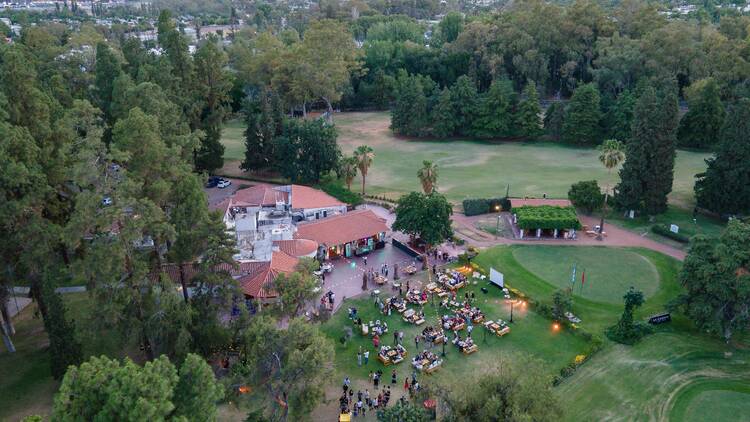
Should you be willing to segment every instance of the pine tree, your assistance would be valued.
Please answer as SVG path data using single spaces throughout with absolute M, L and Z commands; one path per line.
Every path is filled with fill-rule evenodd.
M 179 379 L 174 389 L 173 401 L 176 409 L 174 415 L 183 417 L 190 421 L 211 421 L 216 419 L 217 402 L 224 396 L 223 387 L 216 381 L 213 371 L 203 358 L 194 354 L 189 354 L 182 364 L 179 370 Z
M 494 81 L 487 92 L 481 96 L 477 109 L 476 117 L 473 123 L 473 135 L 480 137 L 506 137 L 515 135 L 513 115 L 517 100 L 510 80 L 503 78 Z
M 695 194 L 699 206 L 721 214 L 739 214 L 746 215 L 750 214 L 750 99 L 744 98 L 729 107 L 727 117 L 720 136 L 721 141 L 717 144 L 715 156 L 707 160 L 708 167 L 705 173 L 698 175 L 698 179 L 695 184 Z
M 515 116 L 515 120 L 518 128 L 519 135 L 530 138 L 534 138 L 539 136 L 543 133 L 541 126 L 540 118 L 541 112 L 537 90 L 534 82 L 530 81 L 523 90 L 523 95 L 524 99 L 519 103 L 517 112 Z
M 681 118 L 678 134 L 680 146 L 695 148 L 709 148 L 715 145 L 719 139 L 719 133 L 722 127 L 725 116 L 725 110 L 720 98 L 718 86 L 714 79 L 709 79 L 694 82 L 688 90 L 692 92 L 688 96 L 689 111 Z
M 438 97 L 437 103 L 431 113 L 431 120 L 433 123 L 432 131 L 434 136 L 441 138 L 449 137 L 454 135 L 456 129 L 455 120 L 455 115 L 450 89 L 444 88 Z
M 552 102 L 545 112 L 544 121 L 544 129 L 547 135 L 551 137 L 553 140 L 558 141 L 561 139 L 565 116 L 565 110 L 563 105 L 559 102 Z
M 595 85 L 591 83 L 578 87 L 575 91 L 566 109 L 565 119 L 563 125 L 562 140 L 568 143 L 581 144 L 597 144 L 600 140 L 600 121 L 601 117 L 600 102 L 600 95 Z
M 83 357 L 81 345 L 75 337 L 75 324 L 66 318 L 66 308 L 59 295 L 55 292 L 50 279 L 44 283 L 43 291 L 48 315 L 44 320 L 45 329 L 48 335 L 50 343 L 49 349 L 50 353 L 51 372 L 54 379 L 59 380 L 64 376 L 68 366 L 81 364 Z

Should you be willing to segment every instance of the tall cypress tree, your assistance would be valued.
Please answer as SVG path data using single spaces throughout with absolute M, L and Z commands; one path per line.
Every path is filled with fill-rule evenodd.
M 229 108 L 229 92 L 232 86 L 231 77 L 225 68 L 227 61 L 226 54 L 217 47 L 218 40 L 212 36 L 204 45 L 199 48 L 195 55 L 196 85 L 195 89 L 202 100 L 197 106 L 201 108 L 199 126 L 205 133 L 205 137 L 202 139 L 200 149 L 196 152 L 195 163 L 197 170 L 204 170 L 213 171 L 223 166 L 224 145 L 220 142 L 223 123 Z
M 407 76 L 404 71 L 399 77 L 398 82 L 398 92 L 394 107 L 391 112 L 391 129 L 396 133 L 409 136 L 418 136 L 424 134 L 427 118 L 427 99 L 425 95 L 423 86 L 419 78 L 414 76 Z
M 48 334 L 50 344 L 49 348 L 50 352 L 51 371 L 54 379 L 61 380 L 69 365 L 79 365 L 83 359 L 83 355 L 81 345 L 75 338 L 75 327 L 74 323 L 66 318 L 66 308 L 59 295 L 54 292 L 54 288 L 49 280 L 44 283 L 43 292 L 47 308 L 48 317 L 44 319 L 45 330 Z
M 518 109 L 515 118 L 518 129 L 519 135 L 533 138 L 541 135 L 542 133 L 540 118 L 541 111 L 539 103 L 539 98 L 534 81 L 529 81 L 523 91 L 523 95 L 524 99 L 519 103 Z
M 681 146 L 696 148 L 710 148 L 718 142 L 719 136 L 725 117 L 725 110 L 720 98 L 718 86 L 713 78 L 695 82 L 690 88 L 694 92 L 688 97 L 689 111 L 681 118 L 678 134 L 679 141 Z
M 667 196 L 672 188 L 676 138 L 675 134 L 678 114 L 677 99 L 673 89 L 667 88 L 658 90 L 650 85 L 643 89 L 635 107 L 632 137 L 626 144 L 626 160 L 620 172 L 621 182 L 617 185 L 615 202 L 622 208 L 629 210 L 641 210 L 649 214 L 657 214 L 665 211 L 667 206 Z
M 469 77 L 464 75 L 458 78 L 456 82 L 451 88 L 451 92 L 455 115 L 456 125 L 459 133 L 464 134 L 470 134 L 477 109 L 478 99 L 478 95 L 476 87 L 474 83 Z
M 597 144 L 600 140 L 600 123 L 601 115 L 599 90 L 591 83 L 577 87 L 566 109 L 565 119 L 563 125 L 562 140 L 568 143 L 581 144 Z
M 553 140 L 558 141 L 561 139 L 564 123 L 565 115 L 565 107 L 559 102 L 552 102 L 545 112 L 544 121 L 544 129 L 547 135 L 551 137 Z
M 110 125 L 115 123 L 111 112 L 112 108 L 113 92 L 115 81 L 123 71 L 117 58 L 106 43 L 101 42 L 96 45 L 95 83 L 96 103 L 103 112 L 107 121 Z
M 454 135 L 456 128 L 454 119 L 455 117 L 451 95 L 449 88 L 444 88 L 440 94 L 439 94 L 437 103 L 431 113 L 431 119 L 433 123 L 433 127 L 432 131 L 434 136 L 441 137 L 448 137 Z
M 274 166 L 274 138 L 281 133 L 283 116 L 277 97 L 269 91 L 262 90 L 255 100 L 249 98 L 245 101 L 244 110 L 246 123 L 245 138 L 245 158 L 241 164 L 243 170 L 247 171 L 270 168 Z
M 729 107 L 727 117 L 720 136 L 721 140 L 717 146 L 715 156 L 707 160 L 708 167 L 705 173 L 698 175 L 698 179 L 695 184 L 695 192 L 697 200 L 699 206 L 721 214 L 750 214 L 750 99 L 744 98 Z
M 613 105 L 609 110 L 605 119 L 607 132 L 610 139 L 616 139 L 622 142 L 626 142 L 630 139 L 631 135 L 634 108 L 636 101 L 636 97 L 628 90 L 624 90 L 617 98 Z

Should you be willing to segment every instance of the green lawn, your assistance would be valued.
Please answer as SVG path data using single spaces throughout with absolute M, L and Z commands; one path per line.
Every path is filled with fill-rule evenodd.
M 236 160 L 241 161 L 244 159 L 245 149 L 245 144 L 244 131 L 246 127 L 245 122 L 241 119 L 234 119 L 227 122 L 224 126 L 222 133 L 222 143 L 225 148 L 224 156 L 225 160 Z
M 612 345 L 581 367 L 577 373 L 563 383 L 557 390 L 566 402 L 566 419 L 570 421 L 630 420 L 689 421 L 747 421 L 750 410 L 750 365 L 748 361 L 750 354 L 745 350 L 737 350 L 729 357 L 725 356 L 726 347 L 718 340 L 706 338 L 696 332 L 676 330 L 672 332 L 661 332 L 648 337 L 634 347 Z
M 49 343 L 41 318 L 33 316 L 37 305 L 31 304 L 14 319 L 16 334 L 13 339 L 18 352 L 11 354 L 3 348 L 0 352 L 0 413 L 0 421 L 14 421 L 31 414 L 49 415 L 51 409 L 53 396 L 58 387 L 58 383 L 52 379 L 47 348 Z M 72 318 L 76 320 L 79 339 L 84 347 L 84 354 L 88 356 L 105 354 L 111 357 L 125 357 L 125 351 L 123 345 L 117 341 L 118 337 L 106 332 L 96 331 L 91 325 L 90 313 L 93 305 L 87 294 L 83 293 L 62 295 Z
M 717 219 L 698 214 L 693 221 L 692 210 L 674 206 L 670 206 L 666 212 L 656 216 L 650 222 L 649 217 L 643 216 L 632 219 L 626 217 L 616 212 L 610 213 L 607 220 L 627 229 L 644 234 L 650 238 L 680 247 L 685 245 L 656 234 L 651 231 L 651 227 L 655 224 L 660 224 L 668 226 L 675 223 L 679 228 L 679 233 L 683 234 L 690 237 L 697 234 L 702 234 L 710 236 L 718 236 L 725 227 L 725 223 Z
M 646 258 L 632 251 L 602 247 L 544 246 L 518 248 L 513 249 L 513 257 L 523 266 L 534 274 L 559 288 L 567 288 L 571 286 L 572 266 L 576 263 L 576 282 L 573 291 L 575 295 L 599 302 L 621 304 L 624 293 L 631 285 L 641 290 L 648 299 L 659 289 L 659 275 L 655 266 Z M 581 276 L 585 271 L 585 283 L 581 286 Z
M 346 376 L 367 380 L 368 371 L 381 369 L 388 374 L 394 368 L 401 374 L 411 374 L 412 370 L 410 360 L 416 351 L 413 338 L 428 325 L 438 325 L 438 316 L 448 312 L 438 306 L 437 310 L 430 305 L 425 306 L 426 323 L 419 327 L 403 322 L 400 314 L 394 313 L 389 317 L 383 316 L 369 299 L 346 300 L 340 309 L 321 329 L 336 342 L 336 361 L 337 379 Z M 520 310 L 516 307 L 514 311 L 514 322 L 511 326 L 512 332 L 501 338 L 485 334 L 484 327 L 474 326 L 473 338 L 480 348 L 477 353 L 466 356 L 450 343 L 446 345 L 446 355 L 442 368 L 430 376 L 431 380 L 448 380 L 480 375 L 485 366 L 500 354 L 515 352 L 536 357 L 542 361 L 552 375 L 586 348 L 586 343 L 583 339 L 566 332 L 556 332 L 552 330 L 550 321 L 528 310 Z M 380 319 L 387 321 L 390 331 L 383 338 L 383 344 L 392 344 L 394 330 L 404 330 L 404 344 L 410 356 L 408 360 L 387 369 L 379 362 L 370 338 L 363 336 L 355 330 L 353 339 L 344 344 L 337 340 L 344 334 L 344 327 L 355 328 L 347 316 L 346 308 L 355 305 L 364 321 Z M 478 295 L 478 305 L 486 314 L 488 318 L 509 320 L 510 308 L 501 300 L 497 288 L 485 295 L 476 288 L 462 289 L 461 293 L 473 291 Z M 356 356 L 360 346 L 371 352 L 369 366 L 358 367 Z M 466 329 L 458 333 L 466 337 Z M 420 351 L 424 350 L 424 344 L 420 343 Z M 435 351 L 443 350 L 436 346 Z
M 617 174 L 608 175 L 600 163 L 595 149 L 571 147 L 549 142 L 513 142 L 493 143 L 470 141 L 436 141 L 410 140 L 395 137 L 389 129 L 390 117 L 388 112 L 336 113 L 335 123 L 339 131 L 339 143 L 344 153 L 349 154 L 359 145 L 368 144 L 375 150 L 376 158 L 367 178 L 368 192 L 395 196 L 421 188 L 415 175 L 423 160 L 435 161 L 440 168 L 439 189 L 451 200 L 457 202 L 469 197 L 485 197 L 503 195 L 509 183 L 512 196 L 542 196 L 543 192 L 554 198 L 565 198 L 572 183 L 582 180 L 598 179 L 602 185 L 616 182 Z M 694 175 L 705 170 L 704 160 L 709 154 L 678 150 L 675 172 L 674 190 L 670 198 L 676 204 L 692 206 Z M 236 164 L 243 158 L 244 150 L 242 130 L 243 122 L 238 119 L 228 122 L 222 141 L 226 147 L 225 159 Z

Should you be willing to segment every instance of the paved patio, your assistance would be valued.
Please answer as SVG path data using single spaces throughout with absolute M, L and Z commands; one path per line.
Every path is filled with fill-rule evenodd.
M 379 289 L 387 294 L 392 292 L 393 270 L 393 265 L 398 263 L 400 279 L 404 283 L 408 280 L 419 278 L 420 272 L 411 277 L 405 276 L 402 269 L 416 261 L 413 258 L 387 241 L 385 248 L 373 251 L 367 255 L 367 262 L 365 266 L 364 257 L 340 258 L 331 261 L 334 266 L 333 271 L 325 275 L 325 281 L 323 287 L 323 294 L 331 290 L 335 295 L 334 310 L 338 309 L 343 300 Z M 375 270 L 378 274 L 383 263 L 387 263 L 389 270 L 388 283 L 382 286 L 372 283 L 368 283 L 368 290 L 363 292 L 362 287 L 362 280 L 364 272 Z M 417 268 L 421 268 L 421 263 L 417 261 Z

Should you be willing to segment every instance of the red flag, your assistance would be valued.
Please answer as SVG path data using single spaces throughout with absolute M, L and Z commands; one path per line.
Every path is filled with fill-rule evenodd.
M 585 268 L 582 272 L 582 283 L 581 285 L 583 286 L 585 282 Z

